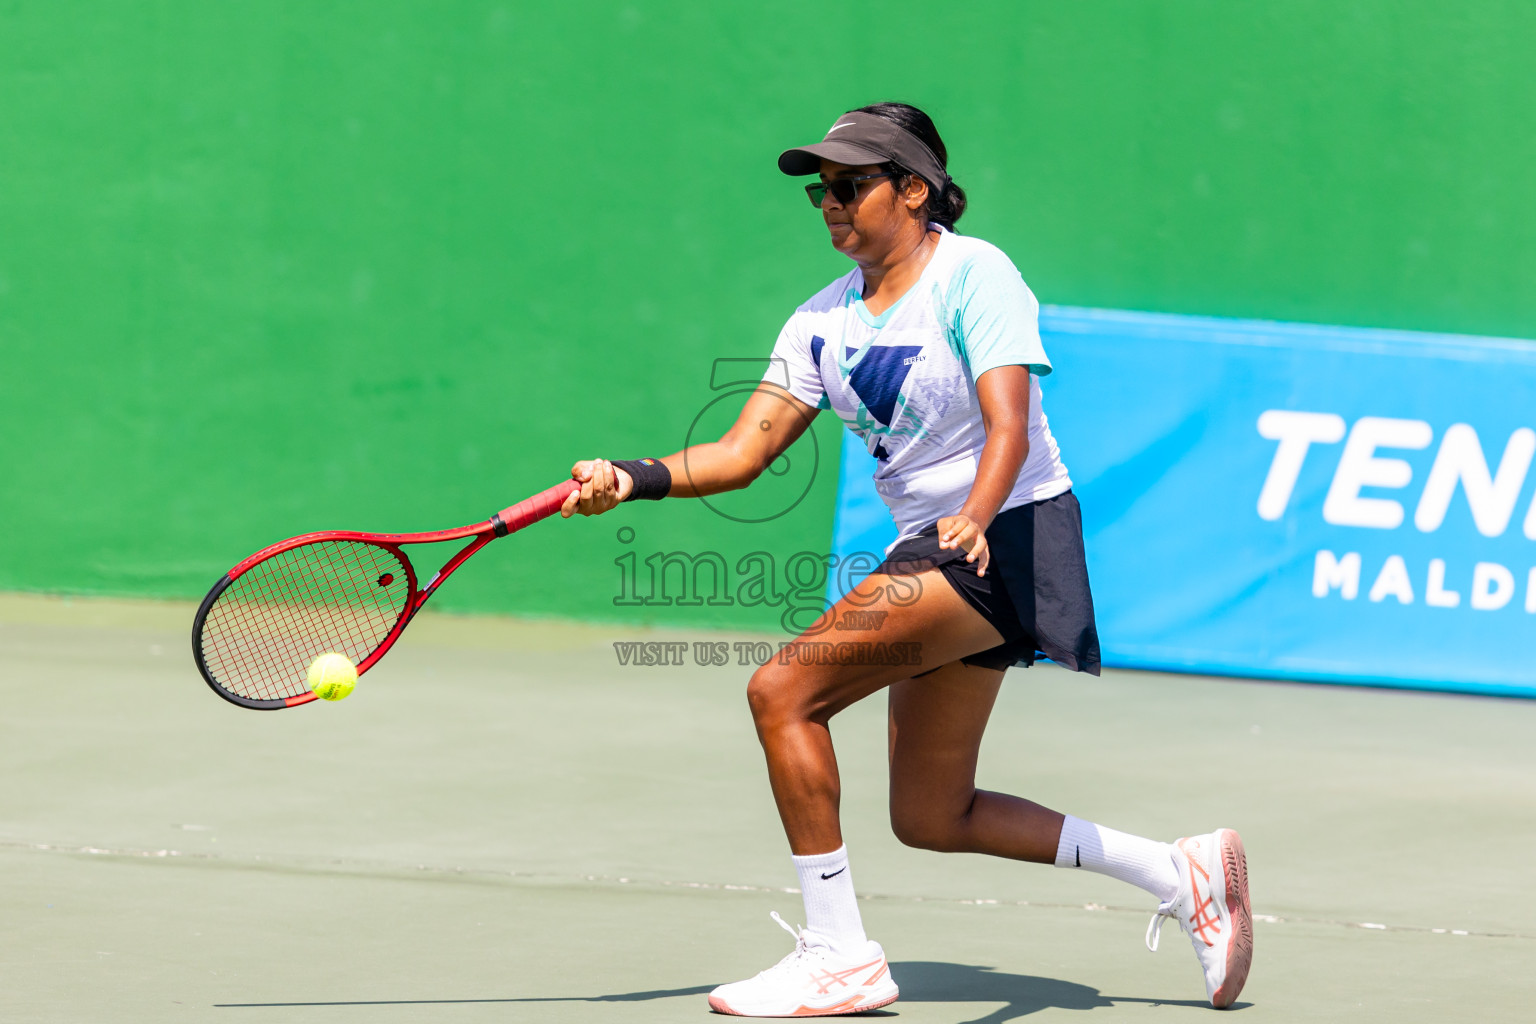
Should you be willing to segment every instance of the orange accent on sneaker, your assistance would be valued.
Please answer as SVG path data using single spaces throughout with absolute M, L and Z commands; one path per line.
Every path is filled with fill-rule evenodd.
M 1215 946 L 1215 940 L 1206 932 L 1212 932 L 1219 937 L 1221 932 L 1219 916 L 1212 910 L 1215 906 L 1211 891 L 1210 876 L 1184 846 L 1186 840 L 1180 839 L 1179 845 L 1186 855 L 1186 861 L 1190 869 L 1190 881 L 1192 894 L 1198 902 L 1190 918 L 1190 931 L 1199 937 L 1207 946 Z M 1203 898 L 1199 881 L 1196 876 L 1196 872 L 1205 882 Z
M 897 1000 L 898 994 L 892 994 L 886 998 L 860 1005 L 860 1001 L 864 996 L 854 995 L 830 1006 L 818 1008 L 802 1005 L 786 1016 L 795 1017 L 826 1016 L 837 1015 L 849 1012 L 862 1012 L 882 1008 Z M 712 994 L 707 1003 L 716 1013 L 738 1016 L 745 1016 L 741 1012 L 731 1007 L 724 999 Z M 879 978 L 878 972 L 874 977 Z
M 834 1015 L 851 1009 L 859 1003 L 861 996 L 855 995 L 849 997 L 841 1002 L 826 1007 L 814 1008 L 802 1005 L 792 1012 L 792 1016 L 815 1016 Z
M 833 982 L 845 987 L 849 984 L 846 979 L 877 964 L 883 965 L 883 961 L 873 961 L 868 963 L 839 971 L 833 972 L 822 970 L 819 975 L 813 972 L 810 977 L 810 981 L 818 986 L 818 994 L 827 994 Z

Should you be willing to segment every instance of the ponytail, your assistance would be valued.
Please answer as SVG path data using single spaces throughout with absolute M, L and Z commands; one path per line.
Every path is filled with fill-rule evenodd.
M 934 198 L 930 185 L 930 197 L 928 201 L 928 219 L 953 232 L 955 222 L 964 214 L 967 204 L 965 193 L 958 185 L 951 181 L 938 196 Z

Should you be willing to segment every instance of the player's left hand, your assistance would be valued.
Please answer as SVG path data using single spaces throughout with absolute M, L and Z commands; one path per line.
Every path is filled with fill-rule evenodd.
M 568 518 L 576 514 L 587 516 L 598 515 L 615 508 L 632 487 L 632 483 L 627 474 L 615 467 L 607 460 L 597 459 L 579 461 L 573 465 L 571 472 L 573 480 L 581 484 L 580 488 L 567 497 L 561 508 L 561 517 Z
M 961 514 L 940 519 L 937 524 L 941 549 L 962 548 L 967 551 L 966 562 L 977 564 L 977 576 L 983 578 L 990 562 L 989 548 L 982 528 L 967 515 Z

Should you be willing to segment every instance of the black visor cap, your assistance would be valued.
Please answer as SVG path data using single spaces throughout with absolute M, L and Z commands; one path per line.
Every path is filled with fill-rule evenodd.
M 873 114 L 857 111 L 842 116 L 827 133 L 822 142 L 785 151 L 778 158 L 779 169 L 787 175 L 800 176 L 819 173 L 821 159 L 849 165 L 876 164 L 893 162 L 923 178 L 934 189 L 940 192 L 951 182 L 948 174 L 933 152 L 919 139 L 891 121 Z

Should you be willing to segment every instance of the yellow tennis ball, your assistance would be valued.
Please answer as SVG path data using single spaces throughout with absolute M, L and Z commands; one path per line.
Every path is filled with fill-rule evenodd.
M 357 681 L 357 668 L 345 655 L 331 652 L 317 657 L 310 665 L 307 678 L 312 690 L 322 699 L 329 701 L 337 701 L 345 698 L 353 692 Z

